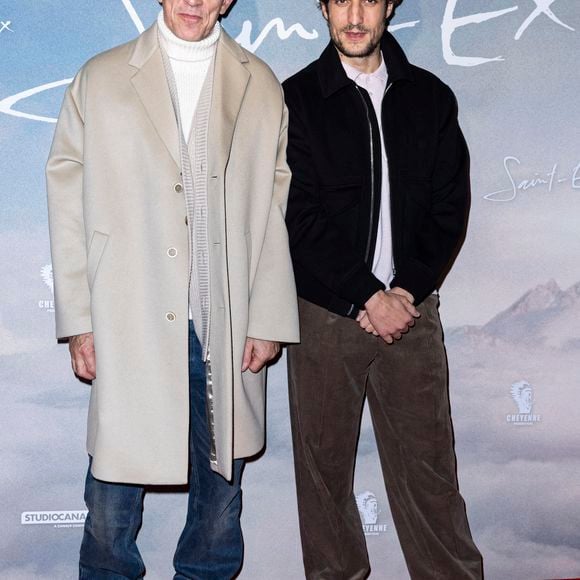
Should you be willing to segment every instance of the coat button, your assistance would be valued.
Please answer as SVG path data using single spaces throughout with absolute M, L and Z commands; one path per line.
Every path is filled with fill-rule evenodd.
M 167 250 L 167 254 L 170 258 L 174 258 L 176 257 L 178 252 L 177 252 L 176 248 L 175 248 L 172 247 Z
M 168 312 L 167 311 L 166 316 L 167 321 L 171 322 L 175 321 L 176 317 L 176 315 L 172 312 Z
M 185 225 L 188 226 L 188 218 L 189 217 L 185 216 L 185 220 L 183 221 L 185 221 Z
M 174 191 L 177 193 L 182 193 L 183 191 L 183 185 L 180 183 L 176 183 L 174 186 Z

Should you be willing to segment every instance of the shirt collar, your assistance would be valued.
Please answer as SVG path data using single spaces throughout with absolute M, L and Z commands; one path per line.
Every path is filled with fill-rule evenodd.
M 366 77 L 371 78 L 375 78 L 381 81 L 386 83 L 388 78 L 388 74 L 385 62 L 381 52 L 381 62 L 378 68 L 374 72 L 370 73 L 365 73 L 341 60 L 342 65 L 348 78 L 358 84 L 358 81 L 363 79 Z

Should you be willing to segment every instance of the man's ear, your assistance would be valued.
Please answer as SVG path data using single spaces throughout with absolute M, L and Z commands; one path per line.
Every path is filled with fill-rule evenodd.
M 328 8 L 326 3 L 322 2 L 320 2 L 321 11 L 324 18 L 328 21 Z
M 220 11 L 220 15 L 222 15 L 222 16 L 227 12 L 234 1 L 235 0 L 223 0 L 223 2 Z

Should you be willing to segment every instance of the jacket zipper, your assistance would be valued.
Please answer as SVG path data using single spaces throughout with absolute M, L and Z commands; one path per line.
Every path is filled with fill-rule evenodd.
M 365 261 L 367 265 L 372 266 L 372 264 L 367 264 L 370 256 L 370 246 L 372 238 L 373 226 L 375 189 L 374 166 L 374 149 L 372 125 L 368 106 L 357 84 L 355 85 L 365 108 L 369 130 L 370 142 L 371 164 L 371 194 L 370 213 L 369 232 L 365 254 Z
M 374 148 L 372 130 L 372 125 L 368 106 L 357 84 L 356 87 L 364 106 L 369 127 L 371 159 L 371 196 L 369 232 L 365 254 L 365 260 L 370 267 L 373 265 L 368 263 L 370 255 L 370 247 L 372 239 L 374 210 L 375 183 L 374 174 Z M 394 257 L 394 245 L 392 207 L 392 197 L 390 197 L 389 201 L 391 209 L 390 215 L 391 227 L 392 250 L 391 251 L 391 265 L 393 278 L 396 274 L 396 269 Z M 387 85 L 383 97 L 383 100 L 392 86 L 392 82 Z M 381 142 L 386 149 L 381 136 Z M 390 181 L 390 171 L 389 173 L 389 183 Z M 387 155 L 386 150 L 384 155 Z
M 388 174 L 389 184 L 389 197 L 391 230 L 391 267 L 393 280 L 396 275 L 396 269 L 394 251 L 395 242 L 394 238 L 393 221 L 393 206 L 392 197 L 391 193 L 393 190 L 391 183 L 391 176 L 390 165 L 389 168 Z M 383 97 L 383 101 L 386 96 L 393 83 L 389 82 L 386 88 Z M 388 155 L 385 142 L 382 143 L 385 148 L 385 155 L 387 158 L 387 164 L 388 162 Z

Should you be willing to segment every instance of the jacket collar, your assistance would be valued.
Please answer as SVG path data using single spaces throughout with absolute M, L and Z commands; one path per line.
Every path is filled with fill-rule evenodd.
M 352 82 L 347 76 L 342 66 L 338 52 L 331 41 L 321 55 L 317 63 L 319 80 L 324 98 L 328 98 L 342 88 L 349 86 Z M 412 68 L 402 49 L 391 33 L 386 30 L 381 40 L 381 49 L 388 73 L 390 82 L 395 82 L 401 80 L 414 80 Z

